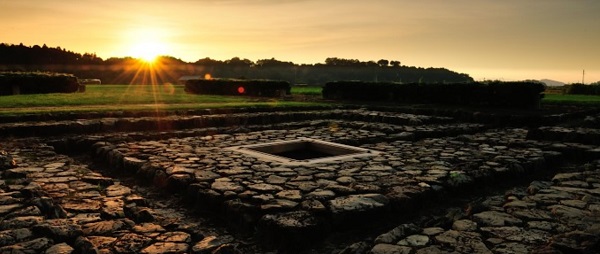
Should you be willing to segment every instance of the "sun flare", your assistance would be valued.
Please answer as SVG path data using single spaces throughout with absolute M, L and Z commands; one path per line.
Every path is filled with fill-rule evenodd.
M 168 40 L 169 36 L 169 32 L 161 27 L 150 25 L 146 27 L 135 26 L 125 30 L 123 37 L 125 45 L 128 45 L 128 55 L 149 63 L 153 63 L 159 55 L 167 55 L 169 50 L 169 45 Z
M 158 56 L 165 54 L 166 49 L 165 45 L 159 42 L 145 41 L 147 42 L 142 42 L 137 44 L 132 47 L 130 52 L 132 57 L 138 58 L 146 62 L 151 63 L 155 61 Z

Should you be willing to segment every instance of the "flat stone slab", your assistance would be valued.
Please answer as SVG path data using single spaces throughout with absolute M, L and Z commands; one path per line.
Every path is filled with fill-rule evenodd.
M 334 199 L 330 201 L 330 208 L 334 214 L 338 214 L 347 212 L 352 213 L 358 213 L 368 211 L 374 209 L 380 209 L 384 208 L 389 204 L 389 200 L 383 195 L 379 194 L 363 194 L 359 195 L 352 195 L 343 197 L 339 197 Z

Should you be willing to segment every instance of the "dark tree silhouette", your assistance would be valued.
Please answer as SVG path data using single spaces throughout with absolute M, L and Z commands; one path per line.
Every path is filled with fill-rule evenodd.
M 382 67 L 385 67 L 389 65 L 389 61 L 384 59 L 380 59 L 382 60 L 377 61 L 377 64 Z
M 222 61 L 206 57 L 190 63 L 171 56 L 162 56 L 157 59 L 163 71 L 170 75 L 163 75 L 163 82 L 177 83 L 180 76 L 199 76 L 203 77 L 208 74 L 215 78 L 235 78 L 284 80 L 294 84 L 300 83 L 305 84 L 322 85 L 330 81 L 350 80 L 411 83 L 420 82 L 432 83 L 455 82 L 472 82 L 470 75 L 458 73 L 442 68 L 425 68 L 410 66 L 402 66 L 400 61 L 381 59 L 377 61 L 364 61 L 334 57 L 326 58 L 324 63 L 306 64 L 299 65 L 292 62 L 278 60 L 274 58 L 268 59 L 261 59 L 255 62 L 248 59 L 237 57 Z M 139 65 L 138 59 L 130 57 L 114 57 L 103 60 L 94 53 L 79 54 L 58 47 L 54 48 L 46 45 L 39 46 L 11 45 L 3 43 L 0 47 L 0 70 L 11 71 L 47 71 L 69 73 L 83 79 L 101 79 L 103 84 L 132 82 L 135 72 L 130 70 Z

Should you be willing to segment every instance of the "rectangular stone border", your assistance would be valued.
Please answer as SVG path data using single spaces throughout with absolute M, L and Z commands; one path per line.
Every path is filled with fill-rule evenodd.
M 320 163 L 330 163 L 341 160 L 364 156 L 376 156 L 382 152 L 346 145 L 320 140 L 308 138 L 298 138 L 298 139 L 287 141 L 280 141 L 257 144 L 237 146 L 225 148 L 227 150 L 233 151 L 252 156 L 260 160 L 266 161 L 277 162 L 284 164 L 301 165 Z M 334 154 L 331 156 L 307 160 L 297 160 L 271 154 L 267 152 L 258 150 L 255 148 L 263 148 L 271 146 L 292 146 L 297 143 L 305 143 L 310 142 L 323 152 Z

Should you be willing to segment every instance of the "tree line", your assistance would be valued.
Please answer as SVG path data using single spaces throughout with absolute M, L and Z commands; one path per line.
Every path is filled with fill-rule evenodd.
M 414 83 L 474 82 L 468 74 L 459 73 L 443 68 L 426 68 L 402 65 L 400 61 L 383 59 L 376 61 L 362 61 L 355 59 L 348 59 L 333 57 L 327 58 L 324 63 L 308 64 L 300 64 L 274 59 L 260 59 L 255 62 L 245 58 L 236 57 L 226 60 L 218 60 L 207 57 L 193 62 L 187 62 L 171 56 L 162 56 L 157 59 L 156 65 L 166 74 L 159 77 L 161 82 L 175 83 L 183 76 L 196 76 L 203 77 L 208 74 L 215 78 L 260 79 L 284 80 L 294 84 L 322 85 L 330 81 L 345 80 Z M 118 83 L 140 83 L 135 80 L 137 71 L 132 66 L 140 65 L 139 61 L 131 57 L 115 57 L 104 60 L 93 53 L 87 53 L 81 54 L 57 47 L 38 46 L 12 45 L 3 42 L 0 46 L 0 70 L 17 71 L 53 71 L 73 74 L 80 78 L 91 79 L 101 79 L 103 84 Z

